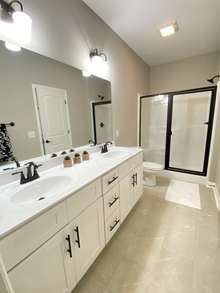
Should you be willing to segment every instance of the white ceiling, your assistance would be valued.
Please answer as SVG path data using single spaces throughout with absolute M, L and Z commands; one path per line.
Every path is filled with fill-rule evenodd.
M 220 0 L 82 0 L 95 12 L 147 63 L 151 66 L 170 62 L 190 57 L 220 50 Z M 163 39 L 160 37 L 159 28 L 163 25 L 176 20 L 179 25 L 179 31 L 176 35 Z

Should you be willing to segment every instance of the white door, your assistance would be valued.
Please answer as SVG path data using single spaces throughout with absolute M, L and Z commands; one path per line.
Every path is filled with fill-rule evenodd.
M 120 204 L 121 220 L 122 222 L 126 218 L 131 209 L 132 205 L 133 193 L 132 178 L 131 174 L 129 173 L 126 177 L 121 180 L 120 185 Z
M 38 115 L 40 126 L 40 130 L 42 138 L 42 142 L 44 153 L 47 154 L 71 148 L 72 146 L 72 140 L 70 127 L 69 114 L 68 108 L 67 95 L 65 90 L 41 86 L 36 86 L 35 89 L 37 106 L 38 110 Z
M 94 203 L 89 207 L 74 221 L 72 225 L 74 242 L 75 241 L 74 250 L 76 261 L 77 281 L 79 281 L 86 272 L 90 266 L 94 261 L 103 248 L 104 246 L 104 232 L 103 221 L 104 223 L 103 214 L 103 199 L 100 199 Z
M 65 293 L 70 292 L 76 283 L 73 268 L 73 261 L 70 256 L 69 252 L 67 250 L 69 245 L 67 239 L 68 233 L 62 231 L 55 236 L 45 244 L 29 257 L 11 271 L 9 273 L 9 277 L 11 281 L 14 292 L 19 293 Z M 67 279 L 68 274 L 65 273 L 71 271 L 72 277 L 71 286 Z M 72 288 L 68 288 L 69 285 Z
M 133 200 L 132 204 L 135 205 L 138 200 L 139 200 L 143 193 L 143 166 L 141 165 L 139 166 L 133 170 L 134 181 L 133 194 Z

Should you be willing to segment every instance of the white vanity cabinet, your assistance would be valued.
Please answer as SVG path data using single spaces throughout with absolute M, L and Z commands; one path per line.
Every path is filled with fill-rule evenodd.
M 15 293 L 70 293 L 86 272 L 106 245 L 108 243 L 141 196 L 143 191 L 142 176 L 143 178 L 142 153 L 140 152 L 134 156 L 117 166 L 80 189 L 56 205 L 47 210 L 0 240 L 0 252 L 13 289 Z
M 52 238 L 29 257 L 9 272 L 9 278 L 12 284 L 13 289 L 15 293 L 47 293 L 51 292 L 56 293 L 66 293 L 71 292 L 71 289 L 75 287 L 76 282 L 76 278 L 74 275 L 74 263 L 73 256 L 70 255 L 71 253 L 68 240 L 70 236 L 70 232 L 68 229 L 64 229 Z
M 122 164 L 105 175 L 102 179 L 104 198 L 105 229 L 106 243 L 110 240 L 126 217 L 140 198 L 143 192 L 143 166 L 142 162 L 143 160 L 142 153 L 140 153 L 133 157 Z
M 126 162 L 119 167 L 119 173 L 122 178 L 119 185 L 120 187 L 120 203 L 121 219 L 121 223 L 125 219 L 133 207 L 137 202 L 140 198 L 143 193 L 143 173 L 142 154 L 140 154 Z
M 73 236 L 73 249 L 76 261 L 76 265 L 77 281 L 79 281 L 86 272 L 91 265 L 95 260 L 104 247 L 104 229 L 103 206 L 103 199 L 101 198 L 96 201 L 84 211 L 70 224 Z

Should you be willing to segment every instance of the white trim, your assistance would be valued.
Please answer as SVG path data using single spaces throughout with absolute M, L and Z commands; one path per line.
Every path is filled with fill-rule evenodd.
M 208 167 L 207 177 L 210 179 L 210 176 L 211 168 L 214 163 L 214 151 L 215 139 L 216 141 L 215 136 L 218 130 L 218 127 L 217 122 L 219 114 L 220 106 L 220 82 L 219 80 L 218 85 L 216 97 L 216 100 L 214 116 L 212 132 L 211 146 L 210 149 L 210 157 Z
M 137 96 L 137 146 L 139 146 L 140 134 L 140 106 L 141 96 L 139 93 Z
M 39 114 L 38 109 L 37 95 L 36 88 L 37 90 L 37 85 L 33 84 L 32 85 L 32 89 L 34 105 L 35 113 L 37 122 L 38 134 L 39 140 L 41 151 L 41 155 L 43 156 L 45 155 L 42 141 L 43 137 L 42 136 L 41 126 Z
M 32 84 L 32 88 L 34 104 L 35 112 L 37 121 L 37 125 L 38 129 L 39 139 L 41 150 L 41 155 L 43 156 L 45 155 L 44 150 L 43 142 L 42 141 L 43 135 L 42 131 L 41 124 L 38 107 L 37 90 L 38 88 L 45 89 L 60 90 L 64 92 L 65 100 L 66 98 L 67 116 L 67 125 L 69 132 L 70 130 L 69 137 L 69 138 L 71 146 L 73 145 L 72 137 L 72 133 L 71 129 L 70 120 L 69 108 L 67 92 L 65 89 L 56 88 L 42 85 L 38 84 Z
M 14 292 L 11 285 L 10 280 L 9 280 L 7 272 L 2 259 L 0 255 L 0 278 L 2 279 L 3 283 L 4 284 L 0 287 L 2 288 L 3 285 L 3 292 L 1 290 L 1 293 L 10 293 L 14 293 Z
M 213 182 L 208 182 L 207 185 L 207 187 L 212 189 L 213 191 L 216 203 L 216 206 L 219 211 L 220 209 L 220 195 L 218 189 L 217 184 Z

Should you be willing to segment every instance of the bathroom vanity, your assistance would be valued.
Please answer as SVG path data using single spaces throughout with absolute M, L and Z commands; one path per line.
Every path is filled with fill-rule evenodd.
M 70 168 L 65 169 L 60 165 L 40 173 L 42 178 L 22 186 L 17 181 L 1 187 L 0 208 L 0 253 L 11 284 L 15 293 L 67 293 L 71 292 L 121 225 L 142 195 L 143 189 L 142 180 L 143 176 L 142 157 L 142 150 L 138 148 L 126 148 L 112 147 L 108 153 L 103 154 L 99 152 L 92 154 L 91 160 Z

